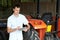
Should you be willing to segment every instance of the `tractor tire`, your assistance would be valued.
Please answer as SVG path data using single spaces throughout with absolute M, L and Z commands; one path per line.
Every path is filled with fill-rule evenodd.
M 54 40 L 53 37 L 50 36 L 46 36 L 44 40 Z
M 0 31 L 0 40 L 6 40 L 6 37 L 3 31 Z
M 52 34 L 50 33 L 46 33 L 44 40 L 54 40 L 54 38 Z

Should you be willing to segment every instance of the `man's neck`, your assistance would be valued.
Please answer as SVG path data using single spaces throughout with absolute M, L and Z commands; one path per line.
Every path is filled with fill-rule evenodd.
M 12 14 L 16 17 L 18 17 L 20 15 L 18 14 Z

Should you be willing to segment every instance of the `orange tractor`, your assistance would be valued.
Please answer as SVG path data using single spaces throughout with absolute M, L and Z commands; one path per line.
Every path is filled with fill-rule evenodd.
M 30 16 L 26 16 L 29 22 L 30 25 L 32 25 L 32 27 L 38 32 L 38 35 L 39 35 L 39 40 L 54 40 L 54 37 L 50 36 L 53 35 L 53 33 L 51 33 L 51 30 L 52 30 L 52 23 L 54 23 L 52 22 L 52 14 L 51 13 L 44 13 L 43 16 L 41 17 L 41 19 L 33 19 Z M 42 19 L 42 20 L 41 20 Z
M 39 40 L 44 40 L 44 38 L 47 26 L 45 22 L 43 20 L 37 19 L 32 19 L 32 17 L 28 15 L 28 16 L 25 17 L 28 19 L 30 26 L 34 28 L 37 32 L 39 37 Z

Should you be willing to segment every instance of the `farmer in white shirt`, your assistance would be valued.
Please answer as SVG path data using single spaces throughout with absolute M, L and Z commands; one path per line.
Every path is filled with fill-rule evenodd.
M 26 28 L 26 29 L 23 30 L 24 32 L 25 30 L 25 32 L 29 30 L 30 26 L 29 27 L 28 21 L 25 17 L 24 15 L 18 13 L 20 13 L 20 5 L 14 5 L 13 9 L 13 13 L 9 18 L 8 16 L 7 25 L 7 31 L 9 34 L 9 40 L 23 40 L 23 38 L 22 30 L 20 30 L 22 27 L 23 29 L 23 24 L 28 26 Z

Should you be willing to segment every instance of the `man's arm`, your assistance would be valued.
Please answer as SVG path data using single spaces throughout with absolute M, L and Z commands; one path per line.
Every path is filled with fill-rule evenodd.
M 13 29 L 9 27 L 7 27 L 7 32 L 10 33 L 20 29 L 19 25 L 18 27 Z
M 30 25 L 28 23 L 26 29 L 22 30 L 25 32 L 26 32 L 30 29 Z
M 30 29 L 30 25 L 28 23 L 27 25 L 27 30 L 29 30 Z

